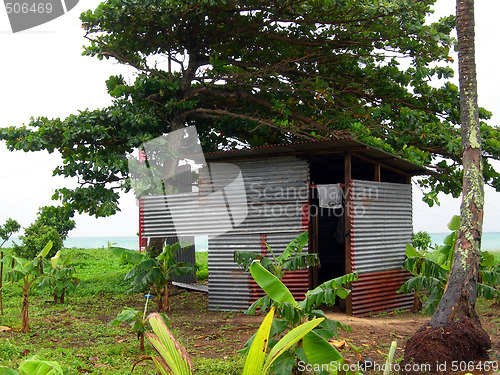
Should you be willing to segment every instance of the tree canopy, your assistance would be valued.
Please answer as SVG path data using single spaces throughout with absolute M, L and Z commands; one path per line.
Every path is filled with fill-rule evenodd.
M 90 44 L 84 47 L 84 54 L 133 66 L 137 72 L 133 81 L 121 76 L 112 76 L 106 81 L 109 94 L 115 99 L 108 108 L 82 111 L 65 119 L 34 118 L 27 126 L 0 128 L 0 139 L 5 139 L 10 149 L 60 151 L 63 161 L 53 174 L 78 177 L 80 186 L 75 189 L 60 188 L 55 194 L 66 206 L 98 216 L 112 215 L 117 209 L 118 191 L 129 188 L 126 156 L 143 142 L 188 125 L 196 125 L 204 151 L 233 148 L 240 144 L 255 146 L 304 140 L 329 139 L 350 135 L 361 141 L 435 170 L 436 174 L 420 182 L 428 191 L 461 194 L 461 162 L 460 115 L 458 87 L 446 80 L 453 76 L 450 54 L 455 42 L 449 34 L 456 24 L 453 15 L 431 24 L 425 22 L 435 0 L 286 0 L 278 1 L 200 0 L 111 0 L 80 15 Z M 486 182 L 500 190 L 500 176 L 487 161 L 500 158 L 499 129 L 483 123 L 481 127 Z M 482 109 L 479 116 L 484 119 L 491 115 Z M 443 84 L 436 88 L 435 79 L 442 79 Z

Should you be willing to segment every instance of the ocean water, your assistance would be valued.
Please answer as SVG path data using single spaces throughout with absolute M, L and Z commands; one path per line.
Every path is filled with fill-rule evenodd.
M 138 237 L 73 237 L 67 239 L 64 243 L 65 247 L 70 248 L 74 247 L 81 248 L 107 248 L 108 242 L 116 246 L 125 248 L 138 250 L 139 246 Z M 484 232 L 482 238 L 482 250 L 487 251 L 500 251 L 500 232 Z M 207 237 L 196 237 L 196 251 L 207 251 L 208 248 Z M 444 238 L 450 233 L 430 233 L 433 245 L 434 244 L 442 245 Z M 3 245 L 3 247 L 7 248 L 12 246 L 12 240 Z M 20 243 L 18 239 L 14 239 L 13 242 Z
M 139 239 L 135 235 L 130 237 L 71 237 L 64 241 L 64 246 L 67 248 L 89 248 L 93 249 L 98 248 L 108 248 L 108 243 L 113 246 L 136 250 L 139 250 Z M 206 237 L 201 237 L 196 239 L 196 251 L 207 251 L 208 246 Z M 21 240 L 15 238 L 5 243 L 3 247 L 8 248 L 13 246 L 13 242 L 20 244 Z
M 496 251 L 500 252 L 500 232 L 483 232 L 482 236 L 481 245 L 481 249 L 484 251 Z M 433 244 L 437 244 L 438 246 L 442 245 L 445 237 L 451 233 L 449 232 L 447 233 L 429 233 L 431 237 Z

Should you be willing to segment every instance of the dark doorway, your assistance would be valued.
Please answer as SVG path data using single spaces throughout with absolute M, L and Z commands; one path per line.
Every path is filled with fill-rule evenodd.
M 342 184 L 344 175 L 344 154 L 336 154 L 332 155 L 317 156 L 310 159 L 310 179 L 311 183 L 310 198 L 311 245 L 311 251 L 318 253 L 321 266 L 313 271 L 313 287 L 331 279 L 345 274 L 345 234 L 344 205 L 342 200 L 342 208 L 326 208 L 320 207 L 318 189 L 318 185 Z

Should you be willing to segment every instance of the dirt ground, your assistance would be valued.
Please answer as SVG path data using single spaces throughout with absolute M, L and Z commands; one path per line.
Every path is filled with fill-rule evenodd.
M 173 333 L 178 335 L 188 351 L 193 357 L 200 356 L 214 358 L 224 358 L 232 355 L 242 348 L 247 339 L 254 333 L 262 320 L 264 316 L 252 316 L 234 312 L 208 312 L 208 298 L 206 294 L 195 292 L 183 292 L 173 297 L 171 314 Z M 358 363 L 358 361 L 372 361 L 381 365 L 385 362 L 391 343 L 396 340 L 397 346 L 394 361 L 399 362 L 403 357 L 405 343 L 408 338 L 429 319 L 418 313 L 404 312 L 381 314 L 372 317 L 360 318 L 348 316 L 340 312 L 328 312 L 329 308 L 325 308 L 328 317 L 346 324 L 352 328 L 352 332 L 339 331 L 339 339 L 347 342 L 340 350 L 351 363 Z M 483 327 L 489 334 L 493 343 L 490 359 L 500 361 L 500 315 L 497 311 L 489 309 L 486 313 L 480 314 Z M 358 348 L 359 355 L 352 347 Z

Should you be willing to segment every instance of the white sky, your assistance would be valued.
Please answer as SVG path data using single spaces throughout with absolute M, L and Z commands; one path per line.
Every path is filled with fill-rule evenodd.
M 31 116 L 59 117 L 63 118 L 79 110 L 101 108 L 110 104 L 111 100 L 106 91 L 105 81 L 110 75 L 121 73 L 129 77 L 133 71 L 109 61 L 100 61 L 95 58 L 81 56 L 81 47 L 85 42 L 79 16 L 82 11 L 96 8 L 100 0 L 80 0 L 79 4 L 64 16 L 36 28 L 12 34 L 5 9 L 0 6 L 0 42 L 3 48 L 3 57 L 0 61 L 0 127 L 17 126 L 28 123 Z M 70 181 L 59 178 L 51 177 L 53 168 L 59 164 L 59 158 L 49 155 L 45 152 L 27 153 L 21 151 L 9 152 L 0 144 L 0 224 L 10 217 L 19 221 L 23 227 L 34 221 L 38 208 L 45 205 L 58 204 L 49 198 L 57 187 L 70 186 Z M 500 1 L 476 1 L 476 51 L 480 105 L 493 112 L 494 116 L 490 123 L 497 124 L 500 120 L 500 79 L 495 66 L 498 62 L 499 53 L 496 49 L 500 26 L 496 18 L 500 11 Z M 122 211 L 113 217 L 97 219 L 84 215 L 76 217 L 78 227 L 70 233 L 70 237 L 91 236 L 134 236 L 138 229 L 138 211 L 132 194 L 123 197 L 120 206 Z M 446 224 L 452 215 L 459 213 L 459 201 L 440 194 L 441 206 L 430 208 L 421 201 L 421 195 L 418 189 L 414 189 L 414 231 L 447 232 Z M 500 212 L 500 194 L 487 187 L 484 230 L 500 232 L 500 225 L 496 218 Z M 436 14 L 443 15 L 454 13 L 455 0 L 437 0 Z

